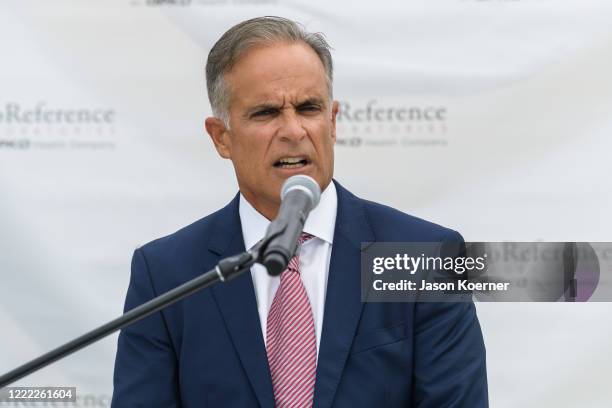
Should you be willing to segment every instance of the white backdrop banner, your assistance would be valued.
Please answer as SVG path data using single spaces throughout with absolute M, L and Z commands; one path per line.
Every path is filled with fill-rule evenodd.
M 612 241 L 611 139 L 612 127 L 612 3 L 608 0 L 392 0 L 345 2 L 285 0 L 55 0 L 6 0 L 0 3 L 0 372 L 4 372 L 121 314 L 128 282 L 131 253 L 137 246 L 172 232 L 225 205 L 238 190 L 231 164 L 218 157 L 202 124 L 210 112 L 205 89 L 204 64 L 209 49 L 224 31 L 239 21 L 260 15 L 280 15 L 301 21 L 309 30 L 324 32 L 332 46 L 336 65 L 334 95 L 340 102 L 335 177 L 356 194 L 460 231 L 468 241 Z M 478 304 L 487 349 L 491 407 L 607 407 L 612 399 L 609 382 L 612 360 L 610 304 Z M 23 385 L 77 386 L 78 406 L 109 407 L 116 334 L 17 383 Z

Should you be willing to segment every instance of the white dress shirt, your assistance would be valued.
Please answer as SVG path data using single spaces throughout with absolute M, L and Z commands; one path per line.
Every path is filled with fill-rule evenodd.
M 312 307 L 317 345 L 317 360 L 320 346 L 326 291 L 335 225 L 337 209 L 337 196 L 334 182 L 330 183 L 322 193 L 318 206 L 310 212 L 304 227 L 304 232 L 315 236 L 303 244 L 300 253 L 300 274 Z M 280 276 L 271 277 L 263 266 L 257 264 L 251 267 L 251 271 L 264 342 L 267 343 L 266 335 L 267 317 L 270 308 L 280 282 Z M 263 238 L 270 221 L 258 212 L 241 194 L 239 205 L 239 214 L 246 248 L 250 249 Z

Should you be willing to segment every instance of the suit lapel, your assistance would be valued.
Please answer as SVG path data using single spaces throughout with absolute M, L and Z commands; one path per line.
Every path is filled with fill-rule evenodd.
M 251 274 L 247 271 L 231 281 L 224 283 L 220 283 L 212 287 L 213 297 L 217 304 L 239 358 L 261 406 L 266 407 L 274 407 L 274 401 L 271 380 L 265 347 L 262 334 Z M 218 255 L 220 259 L 243 252 L 245 248 L 240 223 L 238 208 L 238 195 L 232 202 L 218 213 L 214 231 L 209 242 L 209 250 Z
M 362 202 L 334 181 L 336 185 L 338 197 L 338 206 L 326 296 L 323 325 L 318 361 L 315 390 L 314 407 L 321 408 L 331 407 L 360 318 L 363 306 L 361 302 L 360 283 L 360 243 L 374 241 L 374 235 L 367 222 Z

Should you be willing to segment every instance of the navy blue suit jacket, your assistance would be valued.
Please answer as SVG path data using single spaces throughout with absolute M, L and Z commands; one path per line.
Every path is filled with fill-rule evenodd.
M 473 303 L 361 303 L 360 298 L 360 242 L 389 241 L 414 241 L 418 242 L 463 240 L 456 232 L 405 214 L 391 208 L 357 198 L 337 183 L 338 205 L 316 377 L 314 406 L 322 408 L 425 407 L 487 407 L 488 403 L 484 343 Z M 273 392 L 251 275 L 245 273 L 235 279 L 203 290 L 122 330 L 119 337 L 114 376 L 113 407 L 274 407 Z M 132 273 L 125 305 L 126 311 L 211 269 L 221 258 L 245 251 L 238 210 L 239 199 L 237 195 L 226 207 L 169 236 L 154 241 L 135 251 L 132 263 Z

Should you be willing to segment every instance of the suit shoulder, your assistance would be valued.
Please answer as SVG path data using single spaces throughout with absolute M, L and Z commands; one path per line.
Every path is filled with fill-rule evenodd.
M 371 201 L 362 199 L 366 215 L 376 236 L 378 241 L 420 241 L 424 242 L 435 241 L 463 241 L 462 237 L 457 231 L 406 213 L 386 205 Z

